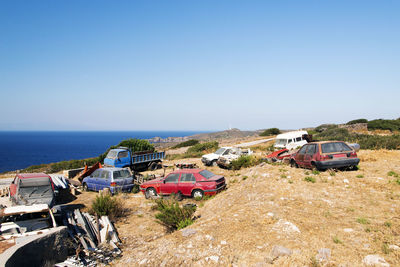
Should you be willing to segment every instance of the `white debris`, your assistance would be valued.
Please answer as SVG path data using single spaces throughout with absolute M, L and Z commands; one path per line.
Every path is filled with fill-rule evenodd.
M 227 242 L 224 240 L 223 239 L 220 243 L 222 244 L 220 245 L 227 245 Z
M 208 261 L 210 260 L 216 263 L 218 263 L 219 259 L 219 256 L 209 256 L 211 257 L 207 257 L 205 258 L 207 262 Z
M 400 250 L 400 247 L 396 245 L 389 245 L 388 248 L 392 250 Z
M 378 266 L 387 267 L 391 266 L 385 261 L 385 259 L 378 255 L 368 255 L 363 259 L 363 263 L 368 266 Z
M 270 212 L 269 213 L 268 211 L 267 216 L 272 217 L 274 216 L 274 213 Z
M 355 231 L 351 228 L 344 228 L 343 231 L 347 233 L 348 233 Z
M 287 234 L 300 233 L 300 231 L 298 227 L 294 224 L 288 221 L 283 221 L 285 220 L 281 219 L 276 223 L 275 223 L 272 229 L 273 230 L 276 232 L 283 232 Z
M 344 179 L 343 182 L 347 184 L 349 183 L 349 180 L 348 179 Z

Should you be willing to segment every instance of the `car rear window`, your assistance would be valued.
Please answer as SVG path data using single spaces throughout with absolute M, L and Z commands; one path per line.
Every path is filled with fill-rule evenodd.
M 351 151 L 352 149 L 346 144 L 342 142 L 336 142 L 332 143 L 327 143 L 321 144 L 322 153 L 333 153 L 347 151 Z
M 216 175 L 211 172 L 207 170 L 202 170 L 204 171 L 200 171 L 199 174 L 205 178 L 208 179 L 212 178 L 212 177 Z
M 131 172 L 130 174 L 129 170 L 125 169 L 124 170 L 120 170 L 116 171 L 113 172 L 113 177 L 114 179 L 125 178 L 131 177 Z

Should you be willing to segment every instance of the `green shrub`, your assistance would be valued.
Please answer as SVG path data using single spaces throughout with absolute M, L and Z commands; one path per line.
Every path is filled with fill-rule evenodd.
M 181 207 L 175 199 L 159 199 L 155 201 L 156 203 L 155 208 L 160 212 L 155 215 L 157 222 L 166 227 L 168 231 L 172 232 L 178 229 L 181 229 L 187 226 L 192 224 L 194 219 L 193 216 L 196 210 L 196 205 L 186 205 Z
M 366 119 L 355 119 L 357 120 L 352 120 L 346 123 L 346 125 L 350 125 L 360 123 L 368 123 L 368 120 Z
M 314 131 L 320 133 L 330 129 L 334 129 L 339 127 L 338 126 L 334 124 L 323 124 L 319 126 L 318 125 L 315 129 L 314 127 Z
M 395 181 L 399 186 L 400 184 L 400 179 L 396 179 Z
M 315 175 L 319 175 L 320 173 L 320 171 L 316 170 L 312 170 L 312 174 Z
M 123 215 L 125 211 L 125 210 L 122 204 L 116 197 L 112 197 L 108 195 L 98 195 L 100 196 L 96 196 L 95 200 L 93 200 L 91 208 L 91 211 L 99 216 L 108 216 L 112 219 L 114 219 Z
M 316 181 L 317 180 L 313 177 L 308 176 L 303 179 L 308 182 L 315 183 Z
M 362 217 L 358 217 L 356 221 L 361 224 L 370 224 L 370 221 L 366 218 Z
M 172 147 L 174 149 L 185 147 L 193 146 L 199 143 L 199 141 L 195 139 L 193 139 L 183 142 L 180 143 Z
M 362 174 L 358 175 L 357 174 L 356 178 L 364 178 L 364 175 L 360 175 Z
M 392 176 L 398 178 L 399 176 L 399 174 L 393 171 L 389 171 L 387 174 L 388 176 Z
M 333 238 L 333 242 L 336 244 L 342 244 L 342 241 L 336 236 L 334 237 Z
M 237 159 L 232 161 L 231 164 L 232 169 L 234 170 L 238 170 L 242 168 L 247 168 L 258 164 L 260 162 L 253 156 L 247 155 L 245 156 L 241 156 Z
M 211 141 L 213 142 L 199 143 L 193 146 L 188 149 L 188 153 L 197 153 L 207 151 L 219 149 L 218 148 L 219 143 L 216 141 Z
M 393 120 L 377 119 L 378 120 L 373 120 L 368 122 L 368 130 L 385 130 L 396 131 L 400 130 L 400 119 Z
M 282 132 L 277 128 L 271 128 L 267 129 L 260 134 L 260 136 L 268 136 L 280 134 Z

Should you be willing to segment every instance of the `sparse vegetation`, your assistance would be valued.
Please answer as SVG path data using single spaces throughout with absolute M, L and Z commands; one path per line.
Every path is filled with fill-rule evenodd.
M 185 147 L 193 146 L 199 143 L 199 141 L 195 139 L 193 139 L 183 142 L 180 143 L 172 147 L 174 149 Z
M 317 133 L 314 136 L 315 139 L 323 141 L 324 140 L 333 140 L 344 141 L 352 143 L 358 143 L 362 149 L 389 149 L 391 150 L 396 149 L 400 149 L 400 135 L 399 134 L 383 136 L 379 135 L 359 134 L 355 133 L 351 133 L 346 129 L 340 128 L 336 125 L 329 125 L 323 127 L 321 126 L 317 127 L 318 129 Z
M 219 142 L 213 141 L 211 142 L 199 143 L 192 146 L 184 153 L 182 154 L 178 154 L 168 155 L 166 159 L 173 160 L 187 158 L 196 158 L 200 157 L 204 154 L 213 152 L 218 149 Z
M 389 171 L 387 174 L 388 176 L 392 176 L 398 178 L 399 176 L 399 174 L 393 171 Z
M 283 174 L 279 177 L 283 178 L 287 178 L 288 177 L 284 174 Z
M 268 136 L 280 134 L 282 132 L 277 128 L 271 128 L 267 129 L 260 134 L 260 136 Z
M 368 123 L 368 120 L 366 119 L 354 119 L 356 120 L 352 120 L 346 123 L 346 125 L 350 125 L 360 123 Z
M 248 155 L 244 156 L 241 156 L 237 159 L 232 161 L 231 164 L 233 170 L 238 170 L 242 168 L 247 168 L 256 165 L 260 162 L 256 157 Z
M 360 174 L 355 176 L 357 177 L 355 178 L 364 178 L 364 175 Z
M 333 242 L 336 244 L 342 244 L 343 242 L 336 236 L 333 237 Z
M 336 174 L 337 173 L 333 170 L 330 170 L 329 173 L 330 176 L 335 176 Z
M 383 224 L 387 227 L 390 228 L 392 225 L 393 224 L 389 221 L 387 221 Z
M 166 199 L 161 198 L 161 199 L 154 200 L 156 204 L 154 208 L 160 212 L 155 215 L 157 222 L 166 227 L 168 231 L 172 232 L 173 231 L 181 229 L 193 223 L 194 219 L 193 215 L 196 210 L 196 205 L 188 205 L 180 206 L 178 202 L 174 198 Z
M 319 173 L 321 172 L 317 170 L 313 170 L 312 173 L 312 174 L 317 175 L 321 174 Z
M 370 224 L 370 221 L 366 218 L 362 217 L 358 217 L 356 221 L 361 224 L 365 224 L 363 225 L 367 224 Z
M 111 197 L 110 195 L 98 195 L 93 201 L 91 207 L 91 213 L 95 213 L 99 216 L 108 216 L 113 219 L 115 219 L 122 216 L 125 212 L 125 210 L 121 201 L 115 197 Z
M 248 177 L 249 176 L 244 176 L 243 175 L 242 180 L 246 180 Z
M 316 181 L 317 180 L 313 177 L 308 176 L 303 179 L 308 182 L 315 183 Z

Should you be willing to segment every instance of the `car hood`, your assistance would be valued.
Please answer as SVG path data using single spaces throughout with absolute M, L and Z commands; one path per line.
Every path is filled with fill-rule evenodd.
M 214 153 L 210 153 L 210 154 L 203 155 L 202 157 L 208 159 L 216 159 L 220 157 L 220 155 Z

